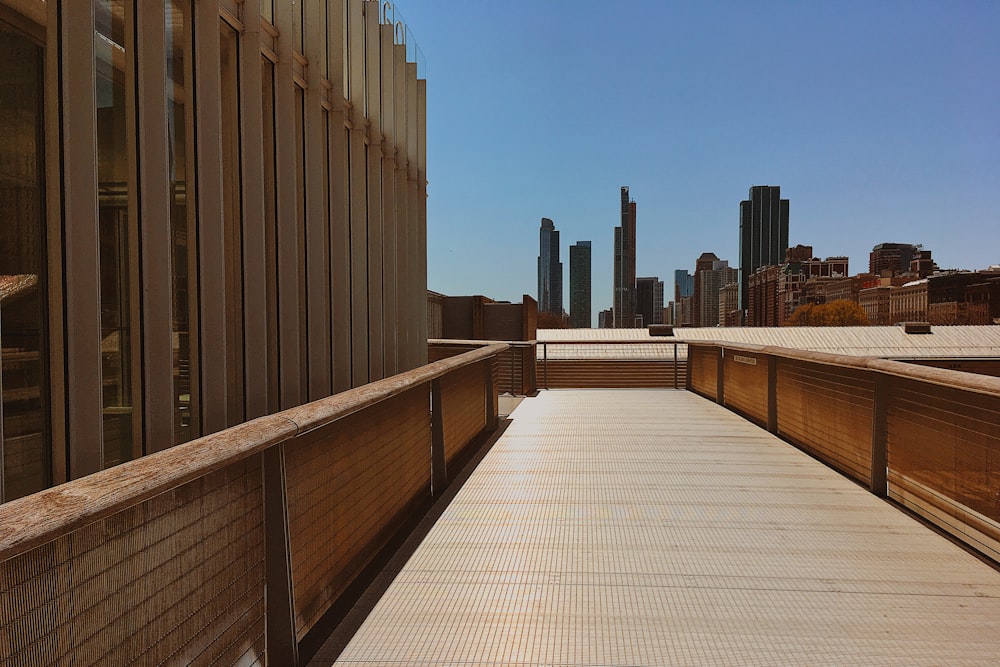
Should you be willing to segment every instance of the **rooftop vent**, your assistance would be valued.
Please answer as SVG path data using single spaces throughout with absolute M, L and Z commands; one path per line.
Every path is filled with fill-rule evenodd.
M 902 325 L 905 333 L 910 334 L 931 334 L 931 324 L 928 322 L 904 322 Z
M 649 336 L 673 336 L 673 325 L 659 324 L 649 325 Z

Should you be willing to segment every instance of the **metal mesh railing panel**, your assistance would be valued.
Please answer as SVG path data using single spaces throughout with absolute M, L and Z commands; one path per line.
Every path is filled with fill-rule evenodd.
M 495 357 L 496 365 L 494 374 L 499 393 L 509 393 L 513 395 L 522 395 L 523 375 L 523 365 L 522 361 L 524 354 L 524 348 L 511 347 Z
M 717 357 L 718 353 L 716 347 L 703 347 L 688 344 L 688 362 L 691 378 L 691 388 L 698 393 L 713 400 L 717 400 Z
M 1000 397 L 923 382 L 899 379 L 894 384 L 887 406 L 887 455 L 890 472 L 890 486 L 918 497 L 922 503 L 932 505 L 938 512 L 973 523 L 976 529 L 995 540 L 1000 540 Z M 970 510 L 978 516 L 967 516 Z
M 263 499 L 259 461 L 255 457 L 210 474 L 124 510 L 0 563 L 0 653 L 4 665 L 88 664 L 101 665 L 162 664 L 264 665 L 265 644 Z
M 673 359 L 666 361 L 617 360 L 598 361 L 594 360 L 548 360 L 545 372 L 547 388 L 555 389 L 560 388 L 675 388 L 684 388 L 686 373 L 685 362 L 679 361 L 675 374 Z
M 759 424 L 766 425 L 768 414 L 768 356 L 739 351 L 727 350 L 724 359 L 724 401 L 726 406 L 731 408 Z
M 777 370 L 777 406 L 779 434 L 848 476 L 867 485 L 871 482 L 871 467 L 874 397 L 874 382 L 861 371 L 854 369 L 780 359 Z
M 303 638 L 398 529 L 401 515 L 418 498 L 429 495 L 431 436 L 428 385 L 423 385 L 334 422 L 286 446 L 286 477 L 292 572 L 298 640 Z
M 464 450 L 471 440 L 486 427 L 485 398 L 485 373 L 482 362 L 450 372 L 441 378 L 444 445 L 446 460 L 449 463 Z

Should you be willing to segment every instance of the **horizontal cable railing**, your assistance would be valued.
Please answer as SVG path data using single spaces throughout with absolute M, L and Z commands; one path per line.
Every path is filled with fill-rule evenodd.
M 673 338 L 631 340 L 597 340 L 593 339 L 538 341 L 539 384 L 543 388 L 685 388 L 687 353 L 686 344 Z
M 689 343 L 688 388 L 729 408 L 764 427 L 881 495 L 891 498 L 996 561 L 1000 561 L 1000 378 L 873 358 L 714 342 Z
M 403 524 L 447 485 L 449 463 L 497 424 L 497 402 L 493 363 L 509 346 L 494 344 L 292 409 L 258 419 L 0 506 L 0 663 L 7 665 L 76 664 L 296 664 L 300 643 Z

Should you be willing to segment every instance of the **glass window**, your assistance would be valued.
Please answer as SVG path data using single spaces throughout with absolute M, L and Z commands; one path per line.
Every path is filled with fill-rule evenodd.
M 266 276 L 277 276 L 277 229 L 275 177 L 276 170 L 274 100 L 274 64 L 266 58 L 262 57 L 262 97 L 264 189 L 264 210 L 266 253 Z M 277 281 L 269 278 L 266 282 L 266 309 L 268 320 L 267 335 L 268 409 L 271 414 L 280 410 L 278 380 L 279 374 L 277 303 Z
M 244 421 L 243 307 L 242 216 L 240 121 L 239 39 L 237 31 L 225 21 L 220 21 L 220 49 L 223 175 L 223 198 L 226 259 L 226 343 L 228 386 L 228 423 L 233 425 Z
M 302 402 L 306 401 L 308 394 L 308 324 L 307 279 L 308 274 L 306 244 L 306 194 L 305 175 L 306 171 L 305 138 L 305 109 L 304 90 L 295 85 L 296 188 L 296 207 L 298 243 L 299 271 L 298 308 L 300 343 L 299 347 L 300 383 L 300 397 Z
M 125 0 L 94 0 L 95 19 L 96 103 L 98 158 L 97 165 L 100 263 L 102 384 L 103 393 L 103 467 L 110 467 L 133 457 L 133 431 L 130 299 L 129 280 L 129 220 L 131 157 L 129 152 L 126 91 Z
M 187 204 L 193 201 L 193 154 L 189 142 L 191 138 L 187 129 L 193 120 L 188 116 L 194 111 L 189 104 L 191 73 L 190 43 L 191 7 L 190 0 L 170 0 L 166 14 L 166 89 L 169 143 L 170 220 L 172 245 L 173 387 L 174 441 L 177 445 L 197 435 L 196 418 L 193 409 L 192 392 L 196 384 L 193 380 L 191 324 L 196 294 L 190 287 L 194 282 L 190 273 L 196 266 L 196 244 L 195 207 Z
M 349 98 L 350 94 L 350 82 L 349 39 L 350 35 L 349 28 L 349 13 L 347 0 L 343 0 L 342 5 L 342 37 L 341 41 L 342 59 L 343 94 L 345 98 Z
M 0 408 L 0 449 L 2 502 L 44 489 L 51 484 L 51 452 L 46 401 L 48 394 L 48 345 L 46 331 L 46 304 L 43 118 L 43 49 L 19 34 L 7 31 L 0 23 L 0 319 L 2 404 Z

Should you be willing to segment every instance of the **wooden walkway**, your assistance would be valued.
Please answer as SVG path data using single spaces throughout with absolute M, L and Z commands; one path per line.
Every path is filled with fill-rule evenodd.
M 739 417 L 691 393 L 669 390 L 560 390 L 523 401 L 512 415 L 513 423 L 492 448 L 388 590 L 339 659 L 338 665 L 492 666 L 705 665 L 995 665 L 1000 657 L 1000 572 L 818 462 Z

